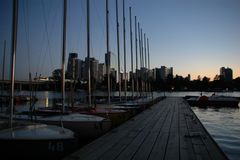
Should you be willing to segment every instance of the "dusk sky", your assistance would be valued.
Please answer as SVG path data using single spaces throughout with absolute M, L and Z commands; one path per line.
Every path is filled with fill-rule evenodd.
M 144 32 L 150 40 L 150 54 L 151 68 L 159 67 L 163 65 L 169 67 L 173 67 L 174 74 L 185 76 L 190 73 L 193 80 L 199 75 L 212 78 L 219 73 L 220 67 L 229 67 L 233 69 L 233 77 L 240 77 L 240 0 L 125 0 L 127 62 L 129 71 L 130 67 L 129 5 L 132 7 L 133 37 L 134 39 L 134 16 L 136 16 Z M 60 67 L 62 48 L 62 32 L 63 0 L 19 0 L 19 9 L 18 30 L 16 80 L 27 80 L 30 71 L 34 76 L 36 72 L 44 76 L 50 76 L 52 71 Z M 81 60 L 87 56 L 86 31 L 86 0 L 68 0 L 67 45 L 67 50 L 66 63 L 69 52 L 76 52 Z M 106 43 L 105 0 L 90 0 L 91 10 L 91 56 L 103 62 L 106 51 Z M 4 40 L 6 40 L 6 46 L 5 79 L 10 79 L 10 58 L 12 11 L 12 0 L 0 0 L 0 72 L 2 75 L 3 52 Z M 110 50 L 117 55 L 116 24 L 116 19 L 115 0 L 109 0 L 110 28 Z M 122 0 L 118 0 L 119 4 L 120 39 L 121 63 L 123 64 L 123 45 Z M 135 41 L 133 41 L 134 61 L 135 67 Z M 120 68 L 123 72 L 123 65 Z

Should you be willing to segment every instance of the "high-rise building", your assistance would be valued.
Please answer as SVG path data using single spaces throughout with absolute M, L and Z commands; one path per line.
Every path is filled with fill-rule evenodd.
M 86 56 L 85 61 L 84 75 L 84 79 L 88 79 L 88 64 L 90 60 L 90 70 L 91 78 L 94 78 L 97 82 L 98 78 L 98 67 L 99 61 L 92 57 L 91 57 L 88 62 L 88 58 Z
M 171 68 L 167 68 L 166 77 L 170 76 L 168 75 L 173 76 L 173 67 L 169 67 Z
M 142 80 L 146 81 L 147 79 L 147 73 L 148 69 L 144 67 L 142 67 L 140 71 L 140 75 L 142 76 L 140 76 Z
M 98 74 L 99 61 L 94 58 L 91 58 L 91 64 L 90 62 L 91 66 L 91 74 L 93 78 L 97 81 L 98 81 L 98 77 L 99 79 Z
M 108 62 L 110 62 L 110 68 L 114 68 L 117 69 L 117 59 L 116 55 L 112 52 L 108 52 L 110 53 L 105 53 L 105 60 L 106 68 L 108 66 Z
M 112 91 L 114 91 L 116 89 L 117 77 L 117 71 L 113 68 L 111 68 L 110 73 L 110 86 Z
M 78 62 L 78 54 L 76 53 L 69 53 L 69 55 L 67 67 L 67 78 L 76 80 L 76 79 L 80 78 L 78 76 L 79 63 Z
M 228 68 L 222 67 L 220 69 L 220 76 L 224 78 L 225 81 L 231 81 L 233 78 L 233 73 L 232 69 L 227 67 Z
M 84 78 L 85 62 L 83 60 L 79 59 L 78 60 L 78 76 L 79 80 L 83 80 Z
M 103 63 L 99 63 L 98 68 L 98 81 L 101 82 L 104 80 L 104 76 L 106 73 L 106 65 Z
M 156 68 L 155 70 L 156 74 L 155 72 L 156 78 L 156 80 L 164 80 L 164 81 L 170 76 L 174 77 L 173 76 L 173 67 L 168 68 L 165 66 L 161 66 L 161 68 Z
M 160 79 L 165 80 L 167 76 L 166 77 L 167 73 L 167 67 L 165 66 L 161 66 L 160 71 Z
M 225 72 L 225 67 L 221 67 L 220 70 L 220 76 L 223 76 L 224 78 Z

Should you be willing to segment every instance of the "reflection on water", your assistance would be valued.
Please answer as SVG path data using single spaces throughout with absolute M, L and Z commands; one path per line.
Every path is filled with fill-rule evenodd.
M 240 124 L 240 111 L 239 109 L 231 108 L 210 108 L 204 109 L 196 107 L 192 107 L 193 110 L 201 121 L 208 131 L 226 154 L 231 160 L 239 160 L 240 158 Z
M 45 102 L 45 107 L 49 107 L 48 101 L 48 97 L 46 97 Z

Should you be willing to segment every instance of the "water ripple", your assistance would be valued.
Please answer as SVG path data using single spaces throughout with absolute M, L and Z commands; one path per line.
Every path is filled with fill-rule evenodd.
M 239 160 L 240 158 L 240 124 L 240 114 L 239 109 L 223 108 L 211 108 L 203 109 L 195 107 L 193 107 L 193 110 L 201 121 L 205 127 L 229 158 L 231 160 Z

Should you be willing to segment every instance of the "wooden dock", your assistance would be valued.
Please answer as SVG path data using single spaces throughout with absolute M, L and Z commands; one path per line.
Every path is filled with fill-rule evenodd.
M 166 98 L 128 121 L 120 126 L 112 130 L 108 133 L 82 148 L 65 158 L 67 160 L 93 160 L 97 159 L 108 160 L 148 160 L 157 160 L 161 159 L 166 160 L 207 160 L 215 160 L 228 159 L 205 129 L 188 104 L 181 98 Z

